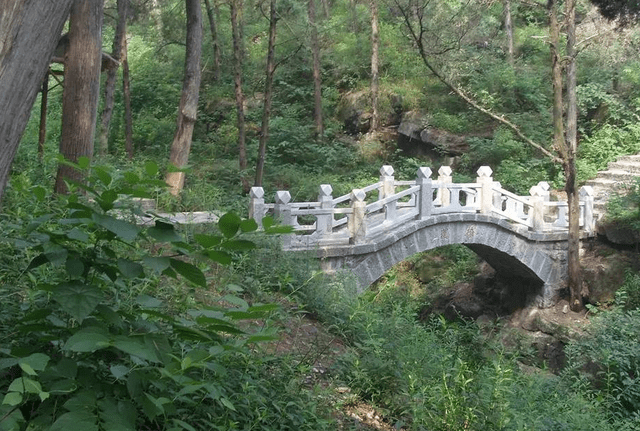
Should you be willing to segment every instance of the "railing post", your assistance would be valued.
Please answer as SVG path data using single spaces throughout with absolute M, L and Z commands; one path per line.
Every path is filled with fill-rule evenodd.
M 545 202 L 549 202 L 550 200 L 550 185 L 545 181 L 541 181 L 536 185 L 539 187 L 543 190 L 543 198 Z
M 492 211 L 493 196 L 492 185 L 493 187 L 492 171 L 489 166 L 481 166 L 477 172 L 478 176 L 476 182 L 479 184 L 478 189 L 479 199 L 480 213 L 485 214 L 490 214 Z
M 289 204 L 291 197 L 290 193 L 287 191 L 278 191 L 275 196 L 274 215 L 274 219 L 280 223 L 284 225 L 293 226 L 293 221 L 291 211 L 291 207 Z M 282 243 L 284 248 L 290 247 L 291 241 L 291 235 L 284 235 L 282 238 Z
M 442 184 L 452 184 L 452 170 L 450 166 L 441 166 L 438 171 L 438 182 Z M 443 208 L 451 204 L 451 192 L 446 186 L 438 188 L 437 198 Z
M 320 204 L 320 209 L 322 210 L 333 209 L 332 185 L 324 184 L 319 187 L 318 200 Z M 316 218 L 316 231 L 321 235 L 327 234 L 332 232 L 333 224 L 333 213 L 329 213 L 327 214 L 319 214 Z
M 250 191 L 250 197 L 249 218 L 253 218 L 256 222 L 259 228 L 262 229 L 262 220 L 265 215 L 264 192 L 263 187 L 252 187 Z
M 365 200 L 366 194 L 362 189 L 354 189 L 351 194 L 351 207 L 353 211 L 349 216 L 348 221 L 348 227 L 350 238 L 350 244 L 358 244 L 364 242 L 366 235 L 365 212 L 366 208 L 366 204 Z
M 430 217 L 433 203 L 433 193 L 432 180 L 430 177 L 432 173 L 431 169 L 428 167 L 420 167 L 417 172 L 417 177 L 416 184 L 420 186 L 420 189 L 417 195 L 417 205 L 419 213 L 419 219 L 423 220 Z
M 380 170 L 380 180 L 382 184 L 379 193 L 379 198 L 380 200 L 393 195 L 395 192 L 395 180 L 393 175 L 394 171 L 393 167 L 389 165 L 383 165 Z M 397 201 L 393 201 L 385 204 L 385 221 L 394 221 L 396 218 Z
M 580 198 L 584 203 L 584 212 L 583 219 L 584 227 L 585 231 L 589 233 L 593 232 L 595 227 L 594 224 L 593 210 L 594 196 L 594 192 L 592 186 L 583 186 L 579 192 Z
M 542 232 L 544 229 L 544 201 L 545 191 L 541 187 L 537 186 L 533 186 L 530 190 L 532 210 L 530 216 L 530 221 L 532 229 L 536 232 Z

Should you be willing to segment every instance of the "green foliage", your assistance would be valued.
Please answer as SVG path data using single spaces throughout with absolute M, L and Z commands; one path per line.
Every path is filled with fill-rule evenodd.
M 160 429 L 165 430 L 238 429 L 267 424 L 278 429 L 323 429 L 329 423 L 315 412 L 315 403 L 302 393 L 291 369 L 251 355 L 251 343 L 275 339 L 268 326 L 256 331 L 238 322 L 264 318 L 279 307 L 273 304 L 250 303 L 232 293 L 224 294 L 211 303 L 175 314 L 170 305 L 155 297 L 153 288 L 162 278 L 187 283 L 181 295 L 189 295 L 211 284 L 202 269 L 205 260 L 227 266 L 238 252 L 254 248 L 255 244 L 239 236 L 256 230 L 257 224 L 229 212 L 220 218 L 215 234 L 196 234 L 190 241 L 170 224 L 158 218 L 152 226 L 143 227 L 134 222 L 142 215 L 127 203 L 127 199 L 150 196 L 146 189 L 160 185 L 157 180 L 147 180 L 132 172 L 117 173 L 99 166 L 93 167 L 86 184 L 74 183 L 71 187 L 87 194 L 92 199 L 84 199 L 75 194 L 61 198 L 45 211 L 22 220 L 3 224 L 2 248 L 8 252 L 1 265 L 11 270 L 4 276 L 2 291 L 8 300 L 0 314 L 0 329 L 6 342 L 0 352 L 1 383 L 3 390 L 1 430 L 65 430 L 69 429 L 110 430 Z M 144 170 L 153 177 L 158 172 L 155 163 L 148 163 Z M 43 188 L 34 190 L 37 201 L 46 199 Z M 86 169 L 89 161 L 81 159 L 75 168 Z
M 624 310 L 635 310 L 640 309 L 640 274 L 632 272 L 630 269 L 626 271 L 624 284 L 616 291 L 615 300 L 616 305 Z
M 611 197 L 607 204 L 607 209 L 606 220 L 629 228 L 640 234 L 640 179 L 636 179 L 635 183 L 627 194 L 621 195 L 615 195 Z

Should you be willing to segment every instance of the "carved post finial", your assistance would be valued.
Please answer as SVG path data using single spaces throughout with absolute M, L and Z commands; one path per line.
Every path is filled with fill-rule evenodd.
M 451 193 L 447 185 L 452 183 L 452 170 L 450 166 L 441 166 L 438 171 L 439 176 L 437 181 L 440 183 L 440 188 L 439 186 L 436 199 L 440 204 L 443 208 L 451 204 Z
M 364 242 L 366 235 L 366 229 L 365 216 L 366 204 L 365 200 L 366 194 L 362 189 L 354 189 L 351 194 L 351 208 L 353 209 L 353 213 L 349 214 L 348 223 L 348 228 L 350 236 L 350 243 L 355 244 Z
M 316 232 L 321 235 L 331 233 L 333 226 L 333 213 L 327 211 L 332 209 L 333 207 L 332 186 L 328 184 L 324 184 L 319 187 L 318 199 L 321 210 L 327 210 L 316 216 Z
M 253 218 L 256 222 L 261 229 L 262 227 L 262 219 L 266 216 L 266 211 L 264 201 L 264 191 L 262 187 L 252 187 L 250 191 L 250 197 L 249 218 Z
M 417 204 L 420 219 L 423 220 L 430 216 L 433 204 L 433 189 L 431 176 L 433 171 L 428 167 L 420 167 L 417 172 L 417 177 L 416 184 L 420 186 L 420 189 L 417 195 L 418 199 Z
M 545 190 L 538 186 L 534 186 L 530 188 L 531 201 L 532 209 L 529 217 L 530 223 L 531 228 L 536 232 L 540 232 L 544 230 L 544 202 Z
M 493 198 L 493 186 L 492 169 L 488 166 L 481 166 L 477 172 L 478 176 L 476 180 L 478 184 L 478 190 L 477 190 L 479 198 L 480 213 L 484 214 L 488 214 L 492 212 Z

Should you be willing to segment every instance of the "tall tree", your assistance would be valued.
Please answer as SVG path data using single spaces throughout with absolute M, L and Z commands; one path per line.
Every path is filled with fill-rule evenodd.
M 93 154 L 99 92 L 102 55 L 102 36 L 103 0 L 74 0 L 70 14 L 69 37 L 69 46 L 65 53 L 64 81 L 60 153 L 68 160 L 75 162 L 82 156 L 91 158 Z M 59 164 L 55 186 L 56 193 L 68 193 L 65 180 L 82 180 L 84 174 L 67 165 Z
M 310 40 L 312 56 L 312 72 L 314 88 L 314 125 L 315 123 L 314 133 L 317 140 L 321 140 L 324 132 L 322 108 L 322 86 L 320 64 L 320 49 L 318 37 L 318 31 L 316 17 L 316 7 L 315 0 L 308 0 L 308 16 L 310 31 Z
M 9 176 L 11 165 L 29 117 L 33 105 L 71 7 L 72 0 L 58 0 L 54 2 L 44 2 L 40 0 L 5 0 L 2 4 L 2 13 L 0 13 L 0 202 Z
M 243 4 L 242 0 L 230 0 L 229 3 L 232 28 L 234 68 L 234 86 L 236 103 L 237 119 L 239 166 L 242 177 L 242 183 L 243 191 L 249 192 L 249 183 L 246 178 L 245 174 L 247 167 L 246 142 L 246 124 L 244 112 L 243 71 L 243 60 L 244 52 L 243 45 L 242 16 Z
M 200 69 L 202 41 L 202 14 L 199 0 L 185 0 L 187 23 L 186 48 L 184 76 L 182 92 L 177 120 L 177 125 L 171 149 L 169 162 L 173 167 L 181 168 L 187 165 L 191 145 L 193 130 L 197 114 L 201 73 Z M 172 194 L 177 195 L 183 188 L 185 175 L 183 171 L 167 172 L 166 181 Z
M 108 138 L 111 119 L 113 111 L 117 72 L 117 67 L 108 68 L 107 75 L 104 87 L 104 105 L 102 113 L 100 133 L 98 140 L 98 152 L 102 155 L 106 154 L 108 150 Z M 112 48 L 112 56 L 114 60 L 119 61 L 121 60 L 124 44 L 126 44 L 126 32 L 127 28 L 126 23 L 127 18 L 128 0 L 117 0 L 118 18 Z
M 505 30 L 507 38 L 507 54 L 508 60 L 511 66 L 515 65 L 514 64 L 514 34 L 512 18 L 511 9 L 511 0 L 504 0 L 504 16 L 505 14 L 504 22 Z
M 273 85 L 274 76 L 276 67 L 275 58 L 275 51 L 277 24 L 278 17 L 276 7 L 277 3 L 276 0 L 270 0 L 269 17 L 269 32 L 268 49 L 266 63 L 265 89 L 263 103 L 263 112 L 260 137 L 259 138 L 259 147 L 254 186 L 261 186 L 262 184 L 267 143 L 269 138 L 269 127 L 271 112 Z
M 120 61 L 121 61 L 123 73 L 123 96 L 125 124 L 125 150 L 130 160 L 133 158 L 133 135 L 132 112 L 131 105 L 130 82 L 130 72 L 128 60 L 128 46 L 127 39 L 126 37 L 122 40 L 123 44 Z
M 210 0 L 205 0 L 205 6 L 209 22 L 210 29 L 212 41 L 213 55 L 213 77 L 216 81 L 220 79 L 221 57 L 220 42 L 219 40 L 216 22 L 216 15 Z
M 370 130 L 375 132 L 379 127 L 379 114 L 378 110 L 379 88 L 379 49 L 380 43 L 378 17 L 378 9 L 377 0 L 370 0 L 371 26 L 371 43 L 372 47 L 371 62 L 371 90 L 372 114 Z

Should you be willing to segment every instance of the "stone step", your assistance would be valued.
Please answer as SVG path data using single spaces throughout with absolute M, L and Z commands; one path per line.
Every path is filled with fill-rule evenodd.
M 612 170 L 599 171 L 597 178 L 609 180 L 615 180 L 613 181 L 623 182 L 627 184 L 632 184 L 636 178 L 640 175 L 624 170 L 614 169 Z
M 637 155 L 628 155 L 622 156 L 618 158 L 617 159 L 618 162 L 636 162 L 640 163 L 640 154 L 635 154 Z
M 629 161 L 619 160 L 615 162 L 612 162 L 607 165 L 609 171 L 624 171 L 630 173 L 636 174 L 636 175 L 640 176 L 640 159 L 637 161 Z

